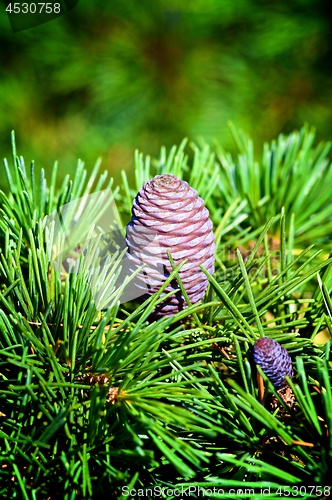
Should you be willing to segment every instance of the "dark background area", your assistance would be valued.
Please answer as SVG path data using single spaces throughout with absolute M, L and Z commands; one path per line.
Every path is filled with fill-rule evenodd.
M 82 158 L 90 168 L 99 155 L 103 157 L 103 166 L 117 177 L 121 169 L 131 170 L 133 163 L 134 150 L 139 149 L 147 154 L 158 155 L 161 145 L 169 147 L 187 137 L 195 142 L 201 137 L 210 142 L 215 138 L 227 149 L 233 150 L 233 142 L 227 124 L 229 120 L 252 136 L 259 154 L 263 142 L 274 138 L 281 132 L 287 133 L 307 122 L 317 128 L 319 139 L 332 139 L 331 105 L 332 101 L 332 49 L 331 2 L 327 0 L 269 0 L 196 0 L 192 2 L 169 0 L 108 2 L 81 0 L 75 8 L 64 16 L 30 29 L 13 33 L 4 6 L 0 21 L 0 156 L 10 156 L 10 130 L 15 129 L 18 150 L 28 164 L 33 158 L 38 168 L 50 170 L 55 160 L 59 160 L 60 177 L 75 170 L 77 158 Z M 2 173 L 0 184 L 5 185 Z

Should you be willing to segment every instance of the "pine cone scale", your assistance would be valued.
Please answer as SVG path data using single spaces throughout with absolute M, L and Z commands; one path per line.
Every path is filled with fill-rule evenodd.
M 136 266 L 145 264 L 145 276 L 154 280 L 149 286 L 149 293 L 154 293 L 164 282 L 173 270 L 166 253 L 169 250 L 176 265 L 187 260 L 178 273 L 190 299 L 194 304 L 204 296 L 208 284 L 208 280 L 200 268 L 202 264 L 210 273 L 214 273 L 214 257 L 215 247 L 211 221 L 203 200 L 198 196 L 197 192 L 185 182 L 169 174 L 154 177 L 146 182 L 137 195 L 133 203 L 132 218 L 127 227 L 126 240 L 129 253 L 129 257 Z M 158 306 L 156 316 L 171 315 L 186 307 L 185 299 L 177 294 Z M 166 288 L 165 293 L 180 287 L 171 284 Z M 141 279 L 141 285 L 143 285 L 145 280 Z
M 260 366 L 263 371 L 277 389 L 287 386 L 286 376 L 292 378 L 293 374 L 292 363 L 291 359 L 286 349 L 277 342 L 272 339 L 267 337 L 264 337 L 257 340 L 254 345 L 253 352 L 253 356 L 254 362 Z

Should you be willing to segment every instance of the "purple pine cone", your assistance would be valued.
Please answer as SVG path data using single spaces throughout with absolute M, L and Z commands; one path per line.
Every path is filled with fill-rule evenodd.
M 255 363 L 258 364 L 266 375 L 271 381 L 275 388 L 279 389 L 288 385 L 285 379 L 286 376 L 292 378 L 293 374 L 292 363 L 291 359 L 286 349 L 273 339 L 266 337 L 260 338 L 255 342 L 253 350 L 253 358 Z
M 203 265 L 210 273 L 214 273 L 214 257 L 215 247 L 211 221 L 208 210 L 204 206 L 204 202 L 198 195 L 196 191 L 185 182 L 170 174 L 156 176 L 145 183 L 138 193 L 133 203 L 132 218 L 126 229 L 126 242 L 129 252 L 128 258 L 132 264 L 132 270 L 143 264 L 145 265 L 144 270 L 136 281 L 136 286 L 140 287 L 143 292 L 139 295 L 152 294 L 158 290 L 172 271 L 171 265 L 167 256 L 167 250 L 169 250 L 176 266 L 184 260 L 187 260 L 179 272 L 180 277 L 191 302 L 196 304 L 204 295 L 209 282 L 199 266 Z M 166 287 L 165 294 L 177 288 L 178 292 L 157 306 L 154 312 L 154 317 L 171 316 L 186 307 L 186 302 L 180 291 L 176 280 Z

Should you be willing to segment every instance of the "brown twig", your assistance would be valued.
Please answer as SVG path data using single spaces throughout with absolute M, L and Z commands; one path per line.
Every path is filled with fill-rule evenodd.
M 314 447 L 315 445 L 313 443 L 301 441 L 299 440 L 292 440 L 292 444 L 295 445 L 310 447 Z
M 257 372 L 258 393 L 259 400 L 261 404 L 263 404 L 264 396 L 264 382 L 263 378 L 260 373 Z
M 220 352 L 229 360 L 231 359 L 227 352 L 226 352 L 224 348 L 219 346 L 218 343 L 214 342 L 212 345 Z

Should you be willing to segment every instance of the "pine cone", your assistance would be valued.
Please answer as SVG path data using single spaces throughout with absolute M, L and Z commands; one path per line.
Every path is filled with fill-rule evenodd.
M 260 338 L 255 342 L 253 350 L 253 356 L 254 362 L 260 366 L 263 371 L 271 381 L 275 388 L 279 389 L 288 385 L 285 379 L 286 376 L 292 378 L 293 374 L 292 363 L 291 359 L 286 349 L 273 339 L 266 337 Z
M 204 206 L 204 202 L 198 195 L 196 191 L 185 182 L 170 174 L 156 176 L 145 183 L 138 193 L 133 203 L 132 218 L 126 229 L 126 241 L 129 253 L 128 258 L 132 264 L 132 270 L 144 264 L 144 271 L 136 282 L 136 286 L 141 287 L 142 293 L 152 294 L 159 289 L 172 271 L 167 252 L 169 250 L 176 266 L 186 259 L 187 261 L 178 273 L 191 302 L 195 303 L 202 299 L 208 284 L 208 279 L 198 266 L 203 265 L 210 273 L 214 273 L 214 257 L 215 247 L 211 221 L 208 210 Z M 186 302 L 180 290 L 178 284 L 175 279 L 165 290 L 165 294 L 175 289 L 180 291 L 156 307 L 154 317 L 171 316 L 186 307 Z

